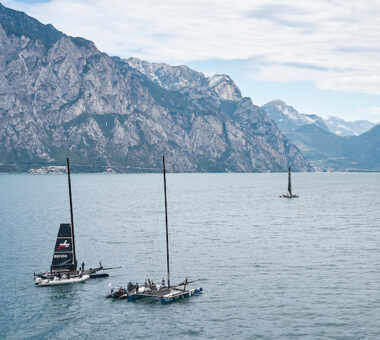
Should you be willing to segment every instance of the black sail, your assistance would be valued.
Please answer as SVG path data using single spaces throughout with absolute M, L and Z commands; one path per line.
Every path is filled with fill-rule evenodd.
M 74 253 L 72 231 L 71 224 L 60 224 L 60 227 L 58 233 L 52 261 L 51 269 L 56 271 L 65 269 L 70 270 L 76 270 L 75 257 Z

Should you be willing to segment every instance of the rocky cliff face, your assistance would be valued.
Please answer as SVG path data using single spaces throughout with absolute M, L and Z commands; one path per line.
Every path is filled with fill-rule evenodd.
M 68 37 L 50 25 L 44 25 L 22 13 L 8 9 L 0 5 L 0 131 L 0 170 L 26 170 L 40 164 L 62 164 L 69 148 L 73 164 L 77 171 L 99 171 L 109 168 L 119 171 L 159 171 L 161 155 L 167 155 L 169 170 L 174 171 L 244 171 L 285 170 L 288 165 L 302 171 L 311 169 L 299 150 L 281 134 L 276 125 L 248 98 L 242 98 L 239 89 L 227 75 L 217 75 L 209 78 L 184 66 L 174 66 L 149 63 L 134 59 L 124 60 L 101 53 L 92 42 L 79 38 Z
M 211 77 L 205 77 L 202 73 L 192 70 L 184 65 L 176 66 L 172 66 L 162 63 L 151 63 L 134 58 L 130 58 L 125 60 L 130 66 L 136 69 L 160 86 L 170 91 L 175 91 L 187 88 L 192 89 L 212 95 L 221 99 L 222 100 L 240 100 L 242 96 L 240 90 L 228 75 L 215 75 Z

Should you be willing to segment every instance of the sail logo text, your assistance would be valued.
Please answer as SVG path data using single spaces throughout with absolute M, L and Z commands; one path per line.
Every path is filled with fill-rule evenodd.
M 54 254 L 53 258 L 54 256 L 54 259 L 63 258 L 67 258 L 67 254 L 57 254 L 59 255 Z
M 62 243 L 60 243 L 57 250 L 61 250 L 62 248 L 66 248 L 70 247 L 70 244 L 66 242 L 68 241 L 66 240 Z

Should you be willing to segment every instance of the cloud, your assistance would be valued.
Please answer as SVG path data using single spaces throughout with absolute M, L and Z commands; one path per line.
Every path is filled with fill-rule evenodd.
M 380 107 L 378 106 L 374 106 L 372 107 L 358 107 L 356 108 L 356 112 L 360 114 L 361 117 L 368 117 L 365 119 L 368 119 L 370 121 L 380 123 Z
M 380 116 L 380 107 L 371 107 L 369 110 L 369 112 L 371 115 Z
M 193 61 L 216 59 L 226 60 L 241 59 L 249 60 L 252 66 L 251 75 L 253 79 L 279 82 L 300 81 L 311 81 L 320 89 L 373 94 L 380 94 L 380 53 L 379 46 L 380 26 L 377 21 L 380 16 L 380 3 L 375 0 L 358 1 L 352 0 L 322 0 L 316 1 L 288 0 L 285 6 L 284 1 L 258 0 L 251 2 L 244 0 L 227 1 L 217 0 L 163 0 L 159 1 L 149 0 L 53 0 L 49 2 L 27 3 L 10 0 L 5 0 L 4 5 L 24 11 L 45 23 L 51 23 L 58 29 L 70 35 L 81 36 L 94 41 L 99 49 L 109 54 L 124 57 L 132 56 L 154 61 L 160 61 L 175 64 Z
M 294 27 L 303 29 L 305 28 L 310 32 L 313 30 L 317 23 L 312 23 L 307 20 L 308 11 L 302 7 L 292 6 L 276 3 L 269 4 L 265 3 L 267 4 L 262 4 L 247 14 L 247 18 L 248 18 L 266 21 L 272 21 L 274 25 L 281 25 L 290 27 Z

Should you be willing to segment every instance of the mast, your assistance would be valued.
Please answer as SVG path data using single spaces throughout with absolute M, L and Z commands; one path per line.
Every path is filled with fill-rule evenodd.
M 68 184 L 69 190 L 70 208 L 71 224 L 72 240 L 72 244 L 74 264 L 75 270 L 77 269 L 77 262 L 75 248 L 74 228 L 73 210 L 72 201 L 71 181 L 70 174 L 70 166 L 69 157 L 67 157 L 67 164 Z
M 166 177 L 165 160 L 165 156 L 163 156 L 163 172 L 164 186 L 165 206 L 165 212 L 166 232 L 166 241 L 167 269 L 167 277 L 168 287 L 170 287 L 170 277 L 169 258 L 169 251 L 168 232 L 168 223 L 167 204 L 167 198 L 166 181 Z
M 288 177 L 288 191 L 290 195 L 291 197 L 292 195 L 291 180 L 291 169 L 289 166 Z

